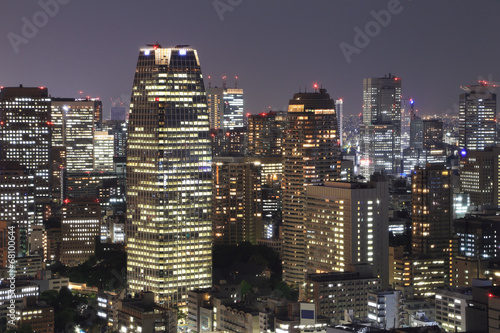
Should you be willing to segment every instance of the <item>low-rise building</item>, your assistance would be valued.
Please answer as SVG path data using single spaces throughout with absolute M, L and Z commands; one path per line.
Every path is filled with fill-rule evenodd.
M 311 274 L 307 276 L 304 300 L 316 303 L 317 309 L 317 314 L 330 319 L 330 324 L 338 324 L 344 318 L 344 314 L 346 310 L 353 312 L 354 317 L 359 318 L 365 318 L 368 313 L 367 303 L 368 297 L 368 293 L 380 290 L 380 278 L 374 278 L 370 273 L 350 272 L 338 272 L 334 273 Z
M 123 333 L 134 333 L 138 332 L 145 333 L 177 333 L 177 312 L 174 310 L 154 302 L 154 293 L 150 292 L 144 292 L 143 298 L 123 300 L 118 303 L 117 318 L 117 329 Z
M 33 333 L 54 333 L 54 308 L 37 302 L 37 296 L 31 296 L 23 298 L 23 304 L 15 309 L 16 321 L 7 321 L 7 327 L 13 329 L 19 329 L 24 325 L 30 325 Z
M 472 299 L 472 290 L 469 288 L 448 288 L 446 289 L 439 289 L 436 291 L 435 298 L 436 320 L 442 327 L 448 331 L 461 332 L 466 332 L 466 309 L 468 305 L 468 301 Z

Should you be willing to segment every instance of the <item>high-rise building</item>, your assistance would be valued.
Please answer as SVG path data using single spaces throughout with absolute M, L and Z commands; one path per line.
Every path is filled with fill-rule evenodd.
M 114 171 L 114 164 L 113 160 L 114 154 L 114 145 L 115 141 L 114 136 L 110 131 L 95 131 L 94 134 L 94 171 Z
M 282 157 L 282 144 L 286 129 L 286 112 L 280 111 L 275 112 L 271 111 L 267 113 L 262 113 L 255 115 L 249 115 L 248 118 L 247 132 L 246 156 L 255 157 Z
M 19 239 L 16 245 L 19 256 L 28 254 L 28 236 L 35 223 L 35 180 L 34 171 L 28 171 L 17 162 L 0 162 L 0 221 L 15 227 Z M 7 257 L 7 253 L 5 253 L 5 260 Z
M 320 185 L 328 181 L 336 179 L 340 173 L 335 167 L 340 159 L 340 153 L 337 117 L 333 100 L 324 88 L 318 92 L 310 93 L 295 93 L 289 104 L 287 119 L 287 131 L 283 145 L 283 155 L 284 161 L 282 187 L 283 191 L 283 278 L 286 283 L 297 284 L 304 282 L 305 270 L 306 250 L 304 228 L 306 187 L 312 185 Z
M 371 173 L 384 170 L 386 173 L 393 174 L 400 172 L 401 152 L 401 79 L 390 74 L 382 78 L 367 78 L 363 80 L 363 123 L 360 128 L 362 135 L 361 151 L 362 157 L 362 173 L 367 179 Z
M 56 148 L 61 147 L 65 147 L 65 161 L 64 168 L 66 172 L 93 171 L 94 153 L 94 135 L 95 127 L 100 121 L 100 113 L 102 109 L 102 103 L 97 99 L 52 98 L 51 107 L 51 120 L 53 124 L 52 141 L 52 146 Z
M 451 171 L 445 165 L 435 164 L 427 164 L 425 168 L 421 168 L 417 167 L 412 173 L 412 195 L 411 199 L 412 209 L 412 233 L 413 255 L 436 255 L 442 258 L 446 257 L 452 233 L 452 198 Z
M 244 161 L 244 158 L 238 158 L 225 157 L 213 159 L 213 187 L 212 210 L 213 242 L 216 244 L 225 244 L 236 245 L 242 242 L 249 242 L 256 245 L 257 238 L 262 238 L 262 197 L 261 188 L 260 169 L 258 165 L 253 163 Z
M 387 181 L 375 181 L 368 183 L 328 182 L 321 186 L 311 186 L 307 187 L 305 222 L 306 244 L 306 267 L 307 273 L 320 273 L 354 271 L 354 265 L 363 264 L 372 264 L 373 275 L 381 279 L 383 287 L 388 285 L 388 207 L 389 193 Z
M 217 129 L 231 130 L 244 127 L 244 112 L 243 89 L 231 88 L 226 88 L 225 86 L 221 88 L 217 87 L 210 87 L 206 90 L 209 114 L 210 114 L 210 128 Z
M 65 199 L 61 209 L 62 217 L 61 233 L 62 237 L 61 262 L 68 266 L 76 266 L 86 261 L 90 256 L 95 254 L 95 242 L 100 233 L 100 206 L 98 200 L 91 198 L 85 199 Z
M 465 151 L 476 150 L 482 150 L 486 147 L 495 145 L 496 141 L 496 95 L 492 91 L 492 87 L 485 82 L 480 82 L 479 85 L 460 86 L 465 93 L 460 94 L 459 111 L 459 147 Z
M 462 192 L 469 195 L 471 204 L 477 206 L 492 206 L 496 207 L 500 205 L 499 186 L 499 179 L 498 175 L 500 164 L 500 147 L 488 147 L 481 151 L 463 151 L 462 157 L 460 161 L 460 187 Z
M 8 161 L 17 162 L 27 170 L 34 172 L 35 216 L 35 223 L 42 223 L 50 205 L 51 185 L 50 181 L 51 161 L 51 136 L 50 101 L 47 88 L 42 87 L 38 88 L 18 86 L 20 87 L 5 87 L 0 90 L 0 161 Z
M 186 303 L 189 290 L 211 287 L 212 251 L 211 197 L 212 193 L 212 160 L 207 102 L 201 69 L 197 51 L 187 46 L 165 48 L 155 45 L 140 50 L 134 79 L 131 106 L 129 117 L 129 134 L 127 144 L 127 264 L 129 291 L 135 295 L 143 291 L 153 291 L 158 301 L 173 305 Z
M 423 119 L 423 148 L 428 152 L 433 149 L 440 148 L 443 144 L 443 121 L 439 119 Z

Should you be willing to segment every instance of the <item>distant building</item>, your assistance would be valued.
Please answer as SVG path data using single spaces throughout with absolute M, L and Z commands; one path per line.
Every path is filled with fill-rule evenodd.
M 51 121 L 53 122 L 52 143 L 52 147 L 65 147 L 65 160 L 64 167 L 67 172 L 93 171 L 94 163 L 94 132 L 102 120 L 102 103 L 97 99 L 52 98 L 51 103 Z
M 363 123 L 360 127 L 360 131 L 362 135 L 361 149 L 362 159 L 361 167 L 363 176 L 367 179 L 373 172 L 382 171 L 389 174 L 396 174 L 400 172 L 401 154 L 401 78 L 390 75 L 380 78 L 365 78 L 363 81 Z
M 50 175 L 51 167 L 51 128 L 53 124 L 50 117 L 50 100 L 46 87 L 9 87 L 1 88 L 0 93 L 0 161 L 17 162 L 29 172 L 33 172 L 34 180 L 35 213 L 34 218 L 35 223 L 41 224 L 49 211 L 51 190 L 51 179 Z
M 282 111 L 270 111 L 267 113 L 263 113 L 248 116 L 247 139 L 247 143 L 246 156 L 263 158 L 270 157 L 277 157 L 281 158 L 283 154 L 283 142 L 286 131 L 286 112 Z
M 460 186 L 462 192 L 468 194 L 472 205 L 479 206 L 486 206 L 490 205 L 496 207 L 500 205 L 500 198 L 499 194 L 500 190 L 498 177 L 500 157 L 500 146 L 493 147 L 485 147 L 484 150 L 470 150 L 463 153 L 460 162 Z
M 99 202 L 94 199 L 66 199 L 61 209 L 62 213 L 62 223 L 61 230 L 62 238 L 61 261 L 64 265 L 75 266 L 82 263 L 88 259 L 91 255 L 95 254 L 95 244 L 96 240 L 99 235 L 100 217 L 100 207 Z
M 94 171 L 114 171 L 113 157 L 115 152 L 114 143 L 114 135 L 108 131 L 96 131 L 94 134 Z
M 467 152 L 474 150 L 482 150 L 489 146 L 494 146 L 497 140 L 496 125 L 496 95 L 492 91 L 492 87 L 482 81 L 479 85 L 461 86 L 465 93 L 460 94 L 459 109 L 459 147 Z
M 210 87 L 206 88 L 208 107 L 210 118 L 210 129 L 218 129 L 231 130 L 244 127 L 244 123 L 243 119 L 244 113 L 243 89 L 231 88 L 227 88 L 224 86 L 223 88 L 213 87 L 215 88 Z
M 262 238 L 263 233 L 262 224 L 262 200 L 260 170 L 258 165 L 249 162 L 245 162 L 243 158 L 215 158 L 213 161 L 213 177 L 214 185 L 212 203 L 212 216 L 213 242 L 217 244 L 237 245 L 241 242 L 250 242 L 255 245 L 257 238 Z

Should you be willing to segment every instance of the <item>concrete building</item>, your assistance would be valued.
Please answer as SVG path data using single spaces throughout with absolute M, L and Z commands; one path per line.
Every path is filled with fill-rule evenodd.
M 116 329 L 123 333 L 134 333 L 138 332 L 145 333 L 177 333 L 177 312 L 163 305 L 158 304 L 154 302 L 154 294 L 150 292 L 143 293 L 143 298 L 121 300 L 118 304 Z
M 355 318 L 365 318 L 368 314 L 368 308 L 367 304 L 369 292 L 377 291 L 381 289 L 380 279 L 372 276 L 370 270 L 367 272 L 344 272 L 313 274 L 308 274 L 306 281 L 305 294 L 300 298 L 309 302 L 313 302 L 316 306 L 316 312 L 318 315 L 329 319 L 330 323 L 335 325 L 340 323 L 343 318 L 346 311 L 351 312 Z
M 66 265 L 75 266 L 87 260 L 91 255 L 95 254 L 95 243 L 100 234 L 100 206 L 98 200 L 92 199 L 65 199 L 61 209 L 62 213 L 62 221 L 61 232 L 62 236 L 61 255 L 61 262 Z
M 259 166 L 253 163 L 245 162 L 243 158 L 218 157 L 220 158 L 214 158 L 212 168 L 213 174 L 212 221 L 213 235 L 213 242 L 217 244 L 236 245 L 242 242 L 249 242 L 255 245 L 257 238 L 263 238 L 262 213 L 262 198 L 260 172 Z
M 374 323 L 377 327 L 389 330 L 390 329 L 394 329 L 399 327 L 400 320 L 402 313 L 401 303 L 402 299 L 402 292 L 393 290 L 391 291 L 381 291 L 368 293 L 368 319 Z
M 24 296 L 22 305 L 16 308 L 15 312 L 16 320 L 13 325 L 9 320 L 7 323 L 7 327 L 11 329 L 20 329 L 24 325 L 30 325 L 33 333 L 54 333 L 54 308 L 50 306 L 44 305 L 37 303 L 37 296 L 30 296 L 25 298 Z
M 285 136 L 283 147 L 284 154 L 282 190 L 283 188 L 283 278 L 286 283 L 297 285 L 303 283 L 305 276 L 306 246 L 304 228 L 306 188 L 312 185 L 320 185 L 337 178 L 340 171 L 332 168 L 340 159 L 339 133 L 336 113 L 333 100 L 324 88 L 314 93 L 296 93 L 289 102 L 287 118 L 287 132 Z
M 389 282 L 388 271 L 388 198 L 388 183 L 382 179 L 378 182 L 374 177 L 373 182 L 367 183 L 326 182 L 323 186 L 308 186 L 305 204 L 305 231 L 307 256 L 306 257 L 306 268 L 308 273 L 316 273 L 354 271 L 354 265 L 363 264 L 371 264 L 373 268 L 373 274 L 381 280 L 383 286 L 387 286 Z
M 129 291 L 134 295 L 143 291 L 153 291 L 157 301 L 169 305 L 186 306 L 188 290 L 210 287 L 212 282 L 212 224 L 211 217 L 212 201 L 212 156 L 210 144 L 210 125 L 203 76 L 197 51 L 187 46 L 164 48 L 158 44 L 140 49 L 134 77 L 127 146 L 127 278 Z
M 435 298 L 436 320 L 442 327 L 448 331 L 461 332 L 467 331 L 466 316 L 466 309 L 471 299 L 472 301 L 472 290 L 469 288 L 449 288 L 447 289 L 439 289 L 436 291 Z

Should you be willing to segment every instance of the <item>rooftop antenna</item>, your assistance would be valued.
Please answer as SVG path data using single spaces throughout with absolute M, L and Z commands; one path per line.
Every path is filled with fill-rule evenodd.
M 238 87 L 238 76 L 235 76 L 235 89 L 239 88 Z
M 211 77 L 209 74 L 208 79 L 209 83 L 208 81 L 208 87 L 211 88 Z
M 227 77 L 226 76 L 222 76 L 223 82 L 223 88 L 226 89 L 226 79 Z

